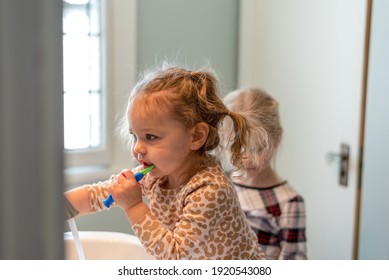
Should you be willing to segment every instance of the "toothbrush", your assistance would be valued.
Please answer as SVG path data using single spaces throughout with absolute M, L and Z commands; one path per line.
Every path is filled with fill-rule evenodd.
M 149 172 L 156 166 L 154 165 L 152 165 L 138 172 L 133 176 L 135 176 L 135 180 L 138 182 Z M 108 209 L 113 202 L 114 202 L 112 195 L 109 195 L 106 199 L 102 200 L 103 203 Z

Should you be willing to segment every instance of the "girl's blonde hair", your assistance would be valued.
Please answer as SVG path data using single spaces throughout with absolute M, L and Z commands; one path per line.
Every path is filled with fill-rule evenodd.
M 242 115 L 238 113 L 231 113 L 224 104 L 220 96 L 218 82 L 215 74 L 209 69 L 201 69 L 197 71 L 190 71 L 179 67 L 171 66 L 165 63 L 160 68 L 147 72 L 139 82 L 134 87 L 128 100 L 127 111 L 131 108 L 134 101 L 138 97 L 143 98 L 142 103 L 142 114 L 158 114 L 154 108 L 160 108 L 163 110 L 167 110 L 186 128 L 191 128 L 198 123 L 203 122 L 209 125 L 209 131 L 207 139 L 202 148 L 197 151 L 204 159 L 201 165 L 205 165 L 215 161 L 215 157 L 211 154 L 216 148 L 220 147 L 221 142 L 221 138 L 219 134 L 222 122 L 226 116 L 230 116 L 232 120 L 235 136 L 230 147 L 232 156 L 231 161 L 233 165 L 239 168 L 242 166 L 242 158 L 245 147 L 249 138 L 249 127 L 247 119 Z M 122 131 L 128 136 L 128 124 L 122 122 Z
M 264 159 L 268 160 L 272 158 L 281 140 L 282 132 L 283 131 L 280 120 L 279 109 L 279 105 L 277 101 L 264 90 L 257 88 L 245 88 L 233 91 L 226 95 L 223 101 L 228 109 L 236 113 L 245 114 L 246 118 L 250 119 L 251 126 L 251 130 L 249 142 L 247 150 L 255 164 L 259 167 L 263 164 Z M 225 128 L 226 135 L 228 135 L 232 132 L 228 132 L 228 124 Z

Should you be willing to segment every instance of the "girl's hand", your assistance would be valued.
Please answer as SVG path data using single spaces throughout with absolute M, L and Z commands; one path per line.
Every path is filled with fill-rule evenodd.
M 111 194 L 114 199 L 116 204 L 121 207 L 125 212 L 142 201 L 142 192 L 139 184 L 135 179 L 133 172 L 131 170 L 125 169 L 120 174 L 113 177 L 112 182 L 108 188 L 109 193 Z

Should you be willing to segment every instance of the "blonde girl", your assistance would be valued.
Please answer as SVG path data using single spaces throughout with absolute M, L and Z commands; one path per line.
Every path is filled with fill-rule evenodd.
M 267 259 L 307 259 L 306 251 L 305 220 L 305 207 L 303 197 L 296 192 L 288 182 L 277 174 L 274 161 L 277 149 L 279 147 L 283 131 L 281 125 L 277 101 L 266 92 L 258 88 L 243 88 L 230 93 L 223 99 L 228 109 L 238 114 L 245 114 L 251 121 L 251 131 L 248 149 L 245 150 L 243 160 L 243 169 L 230 171 L 230 177 L 236 188 L 240 202 L 250 224 L 257 236 L 257 240 L 264 252 Z M 234 131 L 230 131 L 234 124 L 224 126 L 227 141 L 229 135 L 233 135 Z
M 264 255 L 258 244 L 255 234 L 250 227 L 240 206 L 235 189 L 226 176 L 215 153 L 221 142 L 219 132 L 222 121 L 228 115 L 233 120 L 236 136 L 232 141 L 232 163 L 239 167 L 242 162 L 242 154 L 248 138 L 250 125 L 243 115 L 229 112 L 221 100 L 216 76 L 209 70 L 190 71 L 177 67 L 166 66 L 153 71 L 144 76 L 135 86 L 129 98 L 126 113 L 127 120 L 125 130 L 131 138 L 131 151 L 139 166 L 133 169 L 124 169 L 120 174 L 112 176 L 110 180 L 80 187 L 67 192 L 66 196 L 82 215 L 108 209 L 101 203 L 110 193 L 114 199 L 114 205 L 122 208 L 134 232 L 148 253 L 159 259 L 264 259 Z M 156 166 L 138 183 L 134 177 L 134 173 L 151 165 Z

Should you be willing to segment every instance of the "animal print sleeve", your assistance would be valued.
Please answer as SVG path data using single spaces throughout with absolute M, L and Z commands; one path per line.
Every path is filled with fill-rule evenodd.
M 109 209 L 103 204 L 102 200 L 106 199 L 109 196 L 108 187 L 111 180 L 106 180 L 106 181 L 93 184 L 89 185 L 86 186 L 88 193 L 89 201 L 89 205 L 91 213 Z M 110 206 L 112 207 L 116 206 L 115 202 Z

